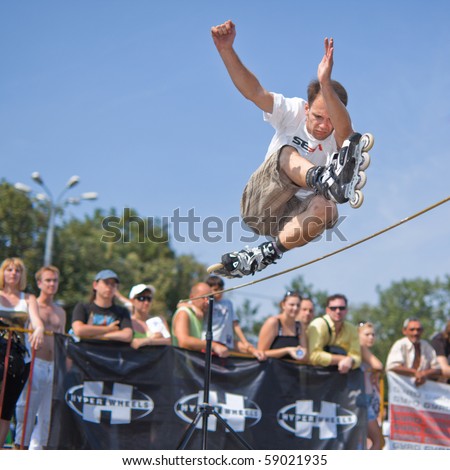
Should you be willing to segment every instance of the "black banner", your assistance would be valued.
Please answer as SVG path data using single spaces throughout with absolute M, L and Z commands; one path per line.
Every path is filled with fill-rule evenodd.
M 96 449 L 173 450 L 179 446 L 204 401 L 205 358 L 203 354 L 172 347 L 149 347 L 136 350 L 122 343 L 87 341 L 76 343 L 69 337 L 55 334 L 55 375 L 53 393 L 52 420 L 49 441 L 49 449 Z M 273 359 L 262 362 L 251 359 L 236 357 L 224 359 L 212 357 L 210 390 L 208 402 L 233 431 L 229 431 L 213 414 L 208 416 L 208 449 L 243 449 L 235 436 L 239 435 L 251 448 L 262 450 L 286 449 L 307 450 L 364 449 L 366 440 L 366 410 L 362 401 L 363 375 L 360 369 L 343 375 L 334 368 L 321 368 L 298 365 L 293 362 Z M 197 428 L 187 443 L 186 449 L 202 449 L 201 418 Z

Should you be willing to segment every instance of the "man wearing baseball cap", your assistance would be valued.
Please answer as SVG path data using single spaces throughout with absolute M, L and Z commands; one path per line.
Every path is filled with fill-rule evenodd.
M 75 335 L 83 339 L 98 339 L 127 342 L 131 342 L 133 334 L 132 325 L 129 311 L 124 307 L 115 304 L 114 300 L 119 282 L 119 277 L 114 271 L 106 269 L 97 273 L 94 279 L 93 286 L 93 292 L 90 301 L 86 303 L 79 302 L 75 307 L 72 316 L 72 328 Z
M 150 317 L 154 296 L 156 291 L 153 285 L 139 284 L 132 287 L 129 294 L 129 300 L 132 311 L 131 315 L 133 331 L 133 339 L 130 346 L 137 349 L 143 346 L 166 346 L 171 345 L 171 335 L 169 331 L 169 327 L 166 320 L 159 316 Z
M 156 290 L 155 289 L 153 285 L 139 284 L 132 287 L 129 294 L 129 299 L 132 299 L 139 295 L 143 294 L 145 291 L 149 291 L 150 295 L 154 296 Z

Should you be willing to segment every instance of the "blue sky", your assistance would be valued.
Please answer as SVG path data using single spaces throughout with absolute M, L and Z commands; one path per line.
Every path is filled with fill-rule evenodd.
M 249 176 L 262 163 L 273 129 L 262 120 L 262 113 L 235 90 L 210 38 L 210 27 L 231 18 L 237 25 L 236 51 L 267 89 L 291 96 L 304 97 L 307 84 L 314 77 L 323 52 L 323 37 L 332 36 L 335 40 L 334 78 L 344 83 L 349 93 L 349 110 L 356 129 L 376 136 L 363 206 L 357 210 L 341 205 L 343 241 L 335 234 L 287 254 L 279 264 L 256 275 L 253 280 L 305 263 L 360 239 L 447 197 L 450 123 L 450 5 L 442 0 L 398 2 L 322 1 L 199 1 L 101 0 L 55 1 L 7 0 L 0 3 L 0 129 L 1 176 L 12 183 L 20 181 L 39 189 L 30 179 L 32 171 L 39 171 L 52 191 L 59 192 L 72 174 L 80 175 L 81 183 L 69 193 L 72 197 L 86 191 L 98 191 L 100 200 L 69 208 L 66 215 L 82 216 L 98 206 L 106 210 L 133 207 L 142 217 L 166 217 L 194 215 L 199 219 L 192 228 L 201 241 L 172 241 L 176 253 L 190 253 L 207 265 L 218 261 L 222 253 L 241 248 L 243 231 L 237 221 L 241 192 Z M 450 208 L 449 203 L 376 239 L 298 271 L 231 293 L 236 304 L 249 296 L 264 316 L 275 312 L 271 304 L 281 298 L 292 277 L 300 274 L 317 288 L 347 294 L 351 303 L 376 302 L 376 286 L 387 287 L 393 281 L 420 276 L 433 279 L 449 272 Z M 204 240 L 202 226 L 216 227 L 219 220 L 233 229 L 212 234 L 221 241 Z M 227 288 L 239 285 L 247 280 L 227 280 Z M 188 238 L 187 225 L 179 227 L 181 238 Z

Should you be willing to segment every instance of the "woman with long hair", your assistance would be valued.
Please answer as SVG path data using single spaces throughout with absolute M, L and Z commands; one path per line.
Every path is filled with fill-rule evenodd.
M 379 386 L 380 376 L 383 370 L 383 363 L 372 353 L 371 349 L 375 342 L 375 329 L 373 324 L 369 322 L 361 322 L 359 325 L 359 334 L 361 349 L 361 355 L 362 359 L 361 368 L 364 372 L 365 386 L 365 399 L 367 407 L 368 431 L 368 437 L 372 444 L 370 450 L 380 450 L 382 442 L 382 432 L 378 420 L 378 416 L 380 409 L 380 390 Z
M 14 331 L 7 331 L 7 327 L 29 328 L 34 331 L 29 336 L 29 343 L 32 349 L 37 349 L 41 346 L 44 336 L 44 326 L 39 316 L 38 304 L 35 295 L 24 292 L 27 284 L 25 266 L 22 260 L 14 257 L 5 259 L 0 266 L 0 326 L 5 327 L 0 330 L 0 338 L 5 348 L 1 350 L 6 352 L 7 339 L 11 334 L 11 346 L 8 371 L 5 382 L 3 384 L 3 374 L 0 378 L 3 398 L 0 413 L 0 449 L 3 448 L 9 429 L 11 419 L 13 415 L 17 401 L 27 380 L 29 373 L 30 354 L 26 352 L 23 333 Z M 0 359 L 0 364 L 5 365 L 4 352 Z
M 287 358 L 294 359 L 302 363 L 308 363 L 308 358 L 306 332 L 302 326 L 301 322 L 296 320 L 300 307 L 301 297 L 299 293 L 295 292 L 287 292 L 280 304 L 280 314 L 267 318 L 260 331 L 257 348 L 265 353 L 266 357 L 279 358 Z

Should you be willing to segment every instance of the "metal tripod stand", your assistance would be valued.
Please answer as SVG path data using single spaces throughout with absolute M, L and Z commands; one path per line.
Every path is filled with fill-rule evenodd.
M 244 449 L 253 450 L 232 428 L 209 403 L 209 395 L 211 375 L 212 338 L 212 328 L 213 310 L 214 298 L 212 295 L 208 297 L 209 303 L 209 309 L 206 336 L 206 353 L 204 379 L 203 403 L 199 407 L 196 415 L 181 439 L 176 450 L 185 449 L 191 438 L 195 430 L 198 423 L 202 418 L 202 450 L 207 450 L 208 423 L 208 419 L 210 415 L 216 416 L 217 421 L 223 425 L 240 444 Z

